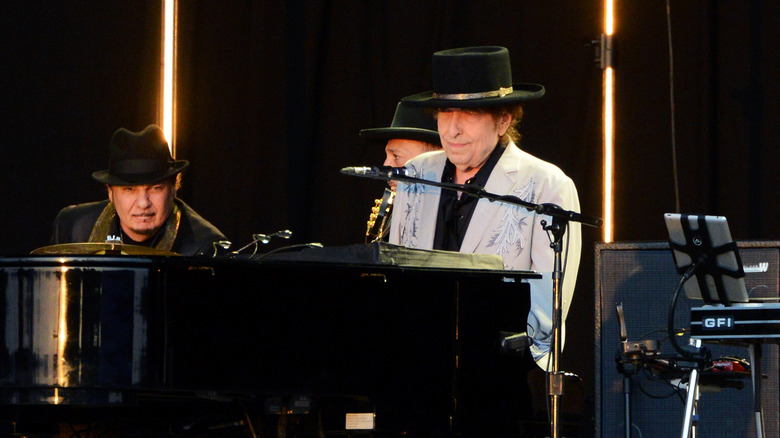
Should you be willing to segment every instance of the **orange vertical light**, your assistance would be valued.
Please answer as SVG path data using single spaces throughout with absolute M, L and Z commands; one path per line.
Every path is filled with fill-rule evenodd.
M 614 0 L 605 0 L 604 7 L 605 12 L 604 23 L 604 31 L 601 42 L 601 66 L 603 70 L 603 165 L 604 169 L 603 182 L 603 218 L 604 222 L 603 235 L 604 243 L 613 241 L 614 223 L 614 201 L 613 197 L 614 187 L 614 73 L 612 63 L 612 37 L 614 30 Z
M 160 111 L 162 115 L 161 127 L 168 142 L 172 155 L 175 156 L 175 91 L 176 29 L 176 20 L 177 0 L 163 0 L 163 48 L 162 71 L 162 99 Z

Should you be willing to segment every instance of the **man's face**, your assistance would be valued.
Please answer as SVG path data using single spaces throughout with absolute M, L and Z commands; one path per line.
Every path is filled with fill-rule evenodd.
M 392 139 L 387 142 L 385 149 L 386 155 L 385 166 L 398 167 L 402 167 L 411 159 L 422 153 L 431 149 L 428 143 L 414 140 L 404 139 Z M 397 181 L 391 180 L 387 183 L 394 189 L 397 185 Z
M 130 186 L 108 186 L 108 194 L 115 207 L 120 220 L 120 224 L 124 232 L 135 241 L 142 242 L 154 235 L 163 225 L 173 209 L 173 204 L 176 194 L 176 190 L 172 181 L 165 181 L 153 184 Z
M 446 108 L 439 111 L 437 115 L 438 131 L 442 141 L 442 145 L 449 160 L 461 171 L 470 171 L 479 169 L 485 162 L 497 144 L 500 136 L 505 133 L 511 120 L 511 115 L 505 113 L 497 120 L 489 113 L 465 109 Z

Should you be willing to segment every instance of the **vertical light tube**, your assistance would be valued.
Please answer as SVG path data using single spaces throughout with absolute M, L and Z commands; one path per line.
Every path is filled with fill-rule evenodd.
M 604 222 L 603 239 L 605 243 L 613 241 L 614 223 L 614 201 L 613 196 L 614 186 L 614 74 L 612 63 L 612 37 L 614 30 L 614 0 L 605 0 L 604 7 L 605 12 L 604 31 L 601 47 L 601 53 L 603 73 L 603 165 L 604 169 L 603 202 L 603 218 Z
M 175 80 L 176 18 L 177 0 L 163 0 L 163 49 L 162 72 L 162 95 L 161 110 L 162 118 L 161 127 L 168 142 L 171 153 L 175 158 Z

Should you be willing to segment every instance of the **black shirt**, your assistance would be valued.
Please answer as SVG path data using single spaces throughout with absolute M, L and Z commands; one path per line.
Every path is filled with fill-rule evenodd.
M 455 251 L 459 251 L 472 216 L 479 199 L 469 195 L 465 195 L 458 198 L 458 192 L 444 188 L 441 194 L 434 239 L 433 249 Z M 484 188 L 492 171 L 506 148 L 506 143 L 499 142 L 489 156 L 485 163 L 478 171 L 475 176 L 467 180 L 465 184 Z M 446 160 L 441 182 L 446 183 L 453 183 L 456 169 L 454 164 Z

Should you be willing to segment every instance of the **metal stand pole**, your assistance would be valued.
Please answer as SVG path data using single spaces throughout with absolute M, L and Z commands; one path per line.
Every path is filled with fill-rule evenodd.
M 687 388 L 686 404 L 681 437 L 684 438 L 696 438 L 696 428 L 698 423 L 697 412 L 699 393 L 699 389 L 698 385 L 699 379 L 699 372 L 698 368 L 694 368 L 690 373 Z M 697 349 L 701 347 L 702 341 L 698 339 L 692 341 L 693 346 Z
M 554 251 L 554 267 L 552 275 L 553 287 L 553 327 L 550 366 L 548 373 L 548 393 L 550 404 L 550 420 L 551 438 L 559 438 L 560 427 L 559 423 L 560 411 L 560 398 L 563 394 L 564 373 L 559 370 L 559 360 L 562 350 L 562 338 L 561 334 L 562 316 L 562 297 L 561 290 L 562 268 L 562 236 L 566 228 L 566 222 L 554 216 L 552 225 L 547 226 L 546 222 L 542 220 L 542 226 L 552 234 L 551 245 Z
M 765 434 L 762 404 L 761 384 L 762 372 L 762 345 L 759 343 L 751 343 L 748 348 L 751 366 L 751 378 L 753 389 L 753 408 L 755 417 L 757 438 L 763 438 Z
M 631 376 L 625 375 L 623 380 L 624 402 L 624 415 L 625 421 L 624 434 L 624 438 L 630 438 L 631 434 L 631 420 L 630 397 L 631 389 L 630 384 Z

